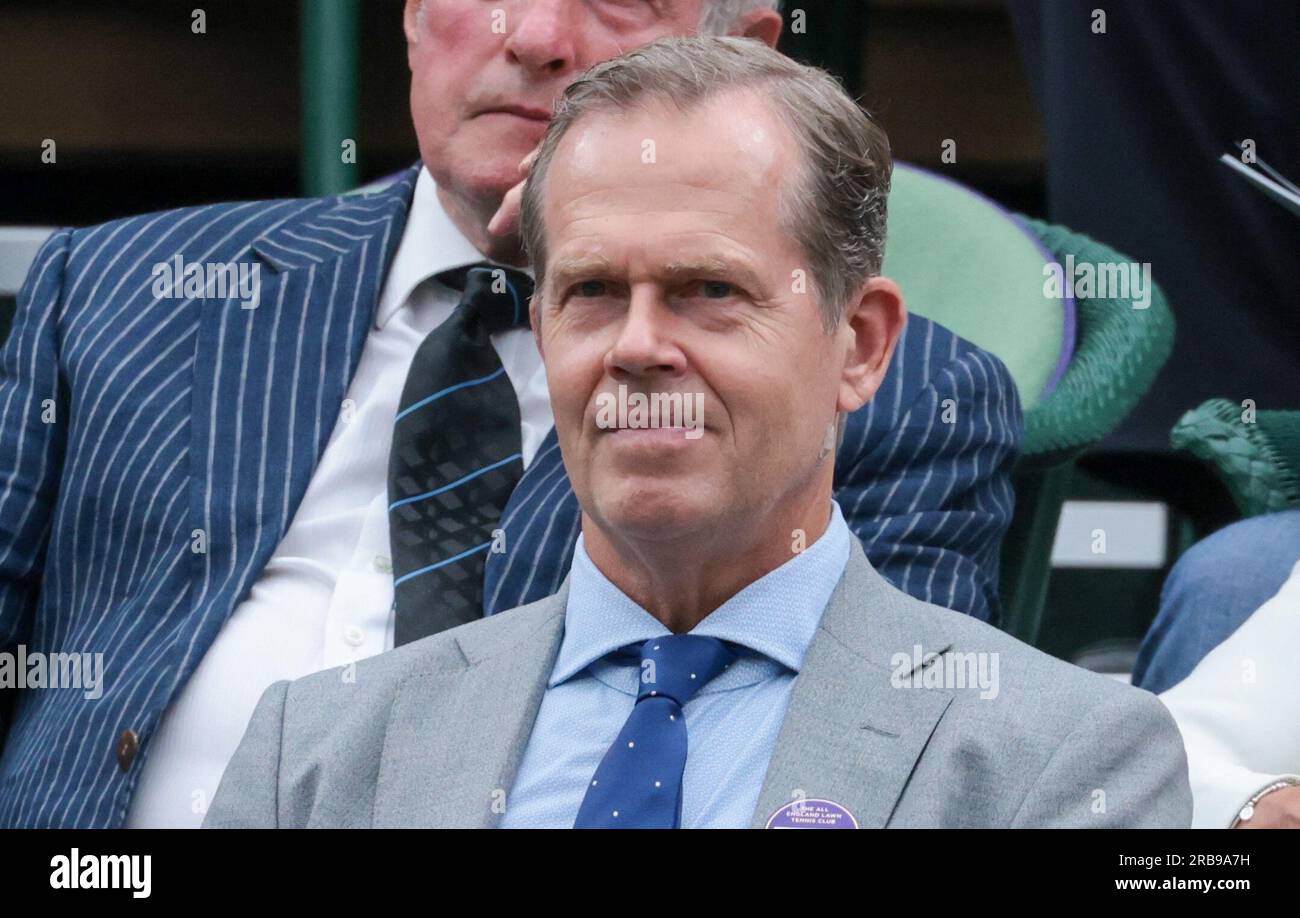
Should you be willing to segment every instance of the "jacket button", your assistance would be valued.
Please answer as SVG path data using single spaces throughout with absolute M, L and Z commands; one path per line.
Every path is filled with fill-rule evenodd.
M 139 737 L 133 730 L 127 729 L 121 733 L 116 745 L 116 755 L 119 766 L 124 771 L 129 771 L 133 763 L 139 748 Z

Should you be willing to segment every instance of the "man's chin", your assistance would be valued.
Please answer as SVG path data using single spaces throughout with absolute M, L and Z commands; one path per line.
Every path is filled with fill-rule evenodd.
M 620 536 L 641 541 L 670 541 L 705 527 L 718 515 L 707 498 L 705 490 L 686 482 L 666 479 L 661 481 L 621 482 L 595 499 L 597 522 L 616 538 Z
M 459 147 L 444 159 L 437 170 L 429 169 L 440 185 L 448 184 L 474 200 L 500 202 L 508 191 L 520 182 L 521 177 L 518 171 L 519 162 L 531 152 L 531 148 L 516 148 L 514 144 L 507 147 L 488 148 L 476 144 Z
M 514 169 L 505 167 L 505 159 L 500 162 L 492 161 L 468 164 L 453 170 L 455 186 L 475 201 L 499 204 L 506 194 L 518 181 L 517 174 Z
M 463 136 L 458 137 L 455 151 L 464 171 L 472 175 L 480 176 L 482 181 L 490 179 L 498 182 L 505 188 L 512 187 L 522 179 L 519 170 L 519 163 L 534 150 L 542 135 L 520 130 L 505 130 L 506 125 L 493 124 L 477 126 Z M 534 123 L 507 117 L 507 121 L 521 123 L 526 126 Z

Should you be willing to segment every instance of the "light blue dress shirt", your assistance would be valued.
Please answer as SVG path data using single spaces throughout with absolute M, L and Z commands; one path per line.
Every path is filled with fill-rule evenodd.
M 830 597 L 845 569 L 853 536 L 833 501 L 830 523 L 820 538 L 785 564 L 746 587 L 701 621 L 690 633 L 725 640 L 738 654 L 738 659 L 685 705 L 689 749 L 683 777 L 682 828 L 744 828 L 750 824 L 793 685 Z M 501 822 L 503 828 L 572 827 L 593 774 L 635 705 L 639 673 L 639 647 L 644 641 L 671 633 L 664 625 L 631 600 L 594 566 L 579 536 L 571 569 L 562 643 Z

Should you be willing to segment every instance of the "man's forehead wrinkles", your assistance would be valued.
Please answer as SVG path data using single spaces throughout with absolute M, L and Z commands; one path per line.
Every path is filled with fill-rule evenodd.
M 712 159 L 696 144 L 687 144 L 678 151 L 656 142 L 654 160 L 647 163 L 641 143 L 649 138 L 638 139 L 636 152 L 624 156 L 608 143 L 593 143 L 590 148 L 599 154 L 585 161 L 569 160 L 551 169 L 576 185 L 592 185 L 615 191 L 629 187 L 681 185 L 691 190 L 708 189 L 736 194 L 737 190 L 746 191 L 763 186 L 773 175 L 784 171 L 764 164 L 757 166 L 740 152 L 724 161 Z
M 763 195 L 766 187 L 762 181 L 754 178 L 742 179 L 734 173 L 717 172 L 709 176 L 683 176 L 665 177 L 667 170 L 655 165 L 638 164 L 636 167 L 612 170 L 608 177 L 597 180 L 583 176 L 575 177 L 565 175 L 566 205 L 594 198 L 652 195 L 657 198 L 669 192 L 684 193 L 697 197 L 702 195 L 740 199 L 749 199 Z M 636 181 L 643 178 L 648 181 Z
M 759 255 L 760 251 L 756 246 L 717 228 L 681 227 L 662 230 L 656 233 L 656 238 L 662 240 L 685 237 L 678 245 L 677 252 L 669 251 L 663 257 L 683 260 L 688 257 L 717 257 L 738 262 L 748 262 L 750 255 Z M 574 233 L 555 248 L 555 260 L 562 258 L 579 258 L 589 255 L 596 255 L 607 258 L 607 253 L 619 253 L 628 247 L 620 244 L 619 238 L 599 231 Z M 678 252 L 689 252 L 689 255 L 678 256 Z
M 625 217 L 652 219 L 663 217 L 682 218 L 693 215 L 714 219 L 723 218 L 734 221 L 751 217 L 765 205 L 756 188 L 753 195 L 714 187 L 679 185 L 674 189 L 664 186 L 650 186 L 634 188 L 608 188 L 575 192 L 571 197 L 565 191 L 565 199 L 557 203 L 555 225 L 557 229 L 595 220 Z M 672 190 L 688 197 L 683 206 L 671 206 Z
M 591 189 L 566 195 L 566 199 L 558 203 L 558 207 L 561 214 L 571 209 L 580 202 L 587 198 L 604 193 L 607 189 Z M 554 193 L 549 183 L 546 190 L 548 196 Z
M 583 235 L 582 227 L 615 219 L 631 218 L 643 223 L 654 220 L 658 217 L 670 216 L 676 219 L 684 219 L 690 215 L 708 219 L 711 227 L 722 225 L 731 226 L 745 217 L 744 212 L 739 210 L 698 208 L 648 211 L 630 204 L 628 208 L 580 215 L 566 215 L 557 227 L 556 237 L 564 234 Z M 677 227 L 659 230 L 659 234 L 671 233 L 676 235 L 705 232 L 705 227 Z M 605 236 L 607 232 L 590 231 L 591 235 Z

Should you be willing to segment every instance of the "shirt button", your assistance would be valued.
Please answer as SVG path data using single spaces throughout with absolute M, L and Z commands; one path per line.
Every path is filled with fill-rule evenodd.
M 361 628 L 354 626 L 348 626 L 344 632 L 344 640 L 350 645 L 354 647 L 360 646 L 364 642 L 365 636 Z
M 116 755 L 118 763 L 122 771 L 129 771 L 133 763 L 139 748 L 139 737 L 132 729 L 125 729 L 119 737 L 116 746 Z
M 373 566 L 375 570 L 381 573 L 392 573 L 392 568 L 391 559 L 387 556 L 381 555 L 377 555 L 373 560 Z

